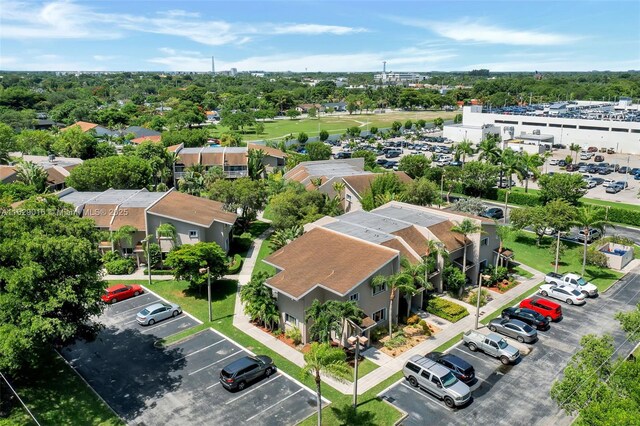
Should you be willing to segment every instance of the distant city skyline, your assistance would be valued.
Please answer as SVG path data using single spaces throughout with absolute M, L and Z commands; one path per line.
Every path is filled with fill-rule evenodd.
M 236 68 L 239 72 L 251 70 L 309 72 L 381 72 L 384 60 L 388 71 L 398 72 L 461 71 L 484 68 L 497 72 L 640 70 L 640 1 L 447 1 L 409 1 L 391 2 L 369 1 L 333 2 L 307 1 L 220 2 L 208 1 L 3 1 L 0 8 L 0 70 L 47 71 L 211 71 L 211 57 L 215 56 L 216 72 Z

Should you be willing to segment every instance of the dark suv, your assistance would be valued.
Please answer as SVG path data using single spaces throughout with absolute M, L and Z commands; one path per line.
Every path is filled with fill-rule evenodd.
M 475 371 L 473 366 L 466 361 L 452 354 L 437 352 L 433 352 L 426 354 L 426 358 L 430 359 L 446 367 L 461 381 L 468 384 L 474 380 L 475 376 Z
M 512 319 L 516 319 L 521 321 L 525 323 L 538 330 L 546 330 L 550 325 L 549 319 L 548 319 L 539 313 L 530 309 L 524 308 L 520 308 L 510 307 L 503 310 L 501 314 L 502 318 Z
M 220 381 L 223 386 L 230 390 L 243 390 L 246 385 L 259 378 L 268 377 L 277 370 L 271 358 L 267 356 L 259 355 L 254 357 L 248 356 L 239 359 L 233 362 L 222 369 L 220 375 Z

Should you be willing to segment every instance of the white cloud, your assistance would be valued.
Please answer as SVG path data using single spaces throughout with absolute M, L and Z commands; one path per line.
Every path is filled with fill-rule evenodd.
M 357 33 L 367 32 L 366 28 L 357 28 L 342 26 L 311 24 L 283 24 L 273 28 L 272 33 L 277 35 L 288 34 L 313 35 L 327 34 L 342 35 Z
M 583 38 L 578 36 L 552 33 L 535 30 L 525 30 L 504 28 L 479 20 L 472 20 L 467 18 L 456 21 L 446 22 L 399 18 L 390 18 L 395 22 L 432 31 L 443 37 L 461 42 L 473 42 L 495 44 L 518 45 L 560 45 L 572 43 Z
M 414 48 L 409 48 L 396 51 L 386 52 L 366 52 L 338 54 L 321 54 L 307 55 L 300 53 L 291 53 L 248 57 L 243 59 L 232 61 L 216 60 L 216 70 L 227 70 L 234 67 L 240 70 L 291 71 L 318 71 L 353 72 L 376 71 L 382 68 L 382 61 L 387 61 L 387 69 L 398 71 L 405 70 L 424 70 L 427 66 L 433 69 L 436 65 L 457 56 L 451 51 L 432 51 Z M 211 67 L 210 56 L 194 52 L 179 52 L 173 49 L 163 48 L 159 51 L 166 56 L 151 58 L 148 62 L 164 66 L 166 70 L 177 71 L 209 71 Z
M 344 35 L 366 31 L 364 28 L 308 23 L 255 23 L 229 22 L 218 19 L 205 19 L 198 13 L 181 10 L 160 11 L 146 15 L 136 15 L 112 13 L 105 13 L 89 6 L 75 3 L 71 0 L 58 0 L 41 5 L 30 2 L 17 2 L 9 0 L 3 3 L 0 12 L 2 27 L 0 38 L 13 39 L 114 39 L 123 37 L 127 32 L 142 32 L 182 37 L 206 45 L 215 46 L 247 43 L 254 35 L 319 35 L 323 34 Z
M 608 61 L 590 60 L 587 58 L 568 58 L 549 58 L 546 60 L 513 60 L 478 63 L 462 67 L 460 70 L 487 69 L 497 72 L 530 72 L 539 71 L 543 72 L 547 71 L 556 72 L 586 72 L 595 70 L 602 71 L 625 71 L 634 69 L 636 70 L 640 69 L 640 60 L 614 61 Z

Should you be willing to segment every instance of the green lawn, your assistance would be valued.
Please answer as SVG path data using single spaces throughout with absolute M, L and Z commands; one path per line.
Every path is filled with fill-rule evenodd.
M 459 333 L 459 334 L 455 336 L 435 349 L 434 352 L 443 352 L 455 345 L 458 342 L 462 339 L 463 333 Z
M 259 272 L 266 272 L 271 275 L 275 274 L 275 268 L 261 261 L 266 257 L 269 256 L 273 251 L 270 244 L 270 240 L 268 239 L 263 241 L 257 256 L 255 266 L 252 274 L 255 274 Z
M 513 270 L 519 275 L 525 278 L 532 278 L 533 276 L 533 274 L 526 270 L 522 268 L 518 267 L 514 267 Z
M 264 132 L 258 135 L 250 128 L 245 129 L 243 139 L 247 141 L 280 138 L 291 134 L 295 136 L 301 132 L 305 132 L 309 136 L 317 136 L 320 130 L 325 130 L 330 134 L 344 134 L 347 128 L 357 126 L 364 130 L 374 126 L 381 128 L 389 128 L 393 121 L 399 121 L 403 123 L 407 120 L 415 121 L 419 119 L 431 121 L 435 118 L 439 117 L 445 120 L 452 119 L 457 112 L 433 111 L 396 112 L 381 114 L 362 114 L 327 116 L 323 115 L 318 119 L 281 119 L 264 122 Z M 231 130 L 225 126 L 217 125 L 210 135 L 215 137 Z
M 272 220 L 274 219 L 274 215 L 270 205 L 267 205 L 264 210 L 263 213 L 263 218 L 268 220 Z
M 636 358 L 636 359 L 640 359 L 640 345 L 638 346 L 637 346 L 634 352 L 635 353 L 633 353 Z
M 235 234 L 232 241 L 230 250 L 229 255 L 239 254 L 243 259 L 247 257 L 246 256 L 252 242 L 265 231 L 270 227 L 270 223 L 259 221 L 253 221 L 250 225 L 246 233 L 250 234 L 252 238 L 241 238 L 242 232 L 238 231 L 241 234 Z
M 358 378 L 361 378 L 380 367 L 377 364 L 370 360 L 366 358 L 365 358 L 358 363 Z M 351 382 L 353 382 L 352 377 L 350 381 Z
M 42 425 L 87 425 L 108 426 L 125 425 L 122 421 L 96 396 L 58 354 L 53 351 L 42 362 L 41 366 L 31 371 L 28 377 L 17 380 L 14 384 L 19 395 Z M 0 425 L 23 425 L 33 424 L 27 416 L 20 411 L 14 410 L 19 412 L 12 415 L 8 420 L 0 421 Z
M 540 247 L 536 246 L 536 238 L 532 233 L 526 232 L 521 232 L 515 239 L 507 240 L 505 245 L 514 251 L 516 260 L 542 272 L 547 273 L 553 270 L 554 255 L 549 250 L 549 246 L 555 243 L 554 239 L 550 237 L 544 237 L 543 241 Z M 583 246 L 579 244 L 564 242 L 568 247 L 564 255 L 561 259 L 558 272 L 563 273 L 571 272 L 580 273 L 582 268 L 583 250 Z M 598 287 L 599 291 L 603 291 L 611 285 L 623 275 L 619 272 L 592 266 L 587 266 L 585 270 L 585 278 Z

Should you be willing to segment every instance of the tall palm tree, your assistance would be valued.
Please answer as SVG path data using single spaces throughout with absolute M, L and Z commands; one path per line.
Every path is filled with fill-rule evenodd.
M 178 237 L 177 231 L 174 225 L 168 222 L 166 223 L 161 223 L 156 229 L 155 236 L 159 243 L 162 238 L 166 238 L 170 240 L 172 248 L 177 245 L 178 241 L 177 240 L 177 235 Z M 161 266 L 163 266 L 163 260 L 161 255 Z
M 321 374 L 323 374 L 341 381 L 346 381 L 351 375 L 351 369 L 346 361 L 346 354 L 341 348 L 333 348 L 327 343 L 320 344 L 315 342 L 312 343 L 309 351 L 304 355 L 305 365 L 302 370 L 303 376 L 310 376 L 314 378 L 316 385 L 317 425 L 322 426 L 322 409 Z
M 401 274 L 407 278 L 407 282 L 411 283 L 415 289 L 414 295 L 421 287 L 427 290 L 428 282 L 426 276 L 427 272 L 426 271 L 427 267 L 426 263 L 428 259 L 425 257 L 420 263 L 411 263 L 406 257 L 402 257 L 400 262 L 401 266 Z M 408 298 L 414 294 L 409 293 L 405 293 L 405 297 Z M 432 285 L 430 289 L 433 289 Z
M 497 144 L 497 141 L 493 138 L 487 138 L 480 142 L 477 147 L 479 153 L 478 160 L 485 160 L 492 164 L 497 164 L 501 154 L 500 155 L 501 151 Z
M 342 195 L 346 187 L 346 184 L 342 181 L 337 181 L 333 183 L 332 187 L 335 193 L 334 199 L 335 197 L 338 201 L 342 201 Z
M 395 292 L 414 295 L 417 290 L 412 280 L 401 272 L 389 276 L 377 275 L 371 282 L 372 287 L 385 286 L 389 291 L 389 315 L 388 319 L 389 331 L 389 336 L 392 337 L 393 323 L 393 304 L 397 293 Z
M 512 175 L 515 173 L 523 173 L 523 167 L 520 161 L 519 155 L 515 153 L 512 149 L 508 148 L 502 152 L 500 158 L 501 170 L 501 174 L 503 173 L 507 175 L 507 180 L 508 188 L 511 189 L 512 179 Z M 501 177 L 501 183 L 503 178 Z
M 287 245 L 300 236 L 304 233 L 304 229 L 301 225 L 297 225 L 289 228 L 276 230 L 271 236 L 270 241 L 271 248 L 275 251 Z
M 265 177 L 265 172 L 266 170 L 263 161 L 265 154 L 263 150 L 251 149 L 248 152 L 248 169 L 249 177 L 254 180 L 257 180 Z
M 580 153 L 581 148 L 579 144 L 572 143 L 569 148 L 570 151 L 575 153 L 575 161 L 573 162 L 577 162 L 577 156 L 579 151 Z
M 328 343 L 330 340 L 332 331 L 338 335 L 341 331 L 340 317 L 335 305 L 331 303 L 332 301 L 321 303 L 315 298 L 310 307 L 305 310 L 305 321 L 308 322 L 313 321 L 313 324 L 309 328 L 309 332 L 313 340 L 317 340 L 323 343 Z
M 532 177 L 536 180 L 540 175 L 540 171 L 539 167 L 544 164 L 542 157 L 538 154 L 529 154 L 527 151 L 520 153 L 519 158 L 520 167 L 516 168 L 516 173 L 519 179 L 525 182 L 525 192 L 528 192 L 528 188 L 529 178 Z
M 451 231 L 462 235 L 464 239 L 463 258 L 463 272 L 466 279 L 466 271 L 467 249 L 468 245 L 467 241 L 469 235 L 475 234 L 481 232 L 482 230 L 481 226 L 475 223 L 469 219 L 464 219 L 460 224 L 454 225 L 451 229 Z M 464 286 L 461 286 L 460 295 L 464 289 Z M 473 244 L 473 242 L 470 243 Z
M 316 190 L 319 190 L 320 186 L 322 186 L 322 178 L 320 177 L 316 178 L 314 178 L 310 179 L 311 184 L 315 187 Z
M 464 139 L 464 140 L 455 146 L 455 152 L 462 157 L 463 167 L 464 169 L 464 165 L 466 162 L 466 155 L 471 155 L 473 152 L 473 147 L 472 142 L 466 139 Z
M 585 271 L 587 252 L 589 229 L 597 229 L 602 231 L 606 225 L 610 225 L 611 224 L 603 219 L 604 209 L 596 207 L 592 205 L 586 205 L 588 206 L 581 207 L 576 210 L 575 218 L 571 223 L 584 231 L 584 239 L 583 262 L 581 275 L 584 275 Z
M 263 272 L 255 275 L 251 278 L 250 282 L 241 287 L 240 298 L 244 305 L 244 312 L 250 317 L 251 321 L 258 321 L 270 330 L 277 326 L 280 319 L 280 316 L 276 301 L 273 297 L 271 289 L 264 284 L 269 275 Z
M 35 187 L 38 193 L 44 193 L 47 187 L 48 174 L 42 166 L 31 162 L 20 162 L 16 168 L 16 172 L 17 180 L 27 185 L 31 185 Z
M 555 259 L 554 272 L 558 273 L 560 246 L 560 241 L 561 233 L 570 229 L 572 221 L 575 219 L 576 208 L 565 200 L 561 199 L 555 199 L 544 206 L 548 216 L 548 226 L 556 230 L 556 254 Z
M 496 233 L 499 238 L 499 245 L 498 252 L 496 256 L 496 267 L 501 266 L 504 259 L 502 253 L 504 244 L 504 240 L 510 238 L 516 231 L 512 226 L 508 225 L 502 225 L 496 224 Z

